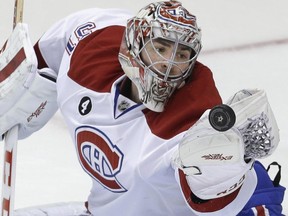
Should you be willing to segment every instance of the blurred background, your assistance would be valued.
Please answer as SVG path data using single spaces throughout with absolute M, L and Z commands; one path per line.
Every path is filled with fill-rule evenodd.
M 198 25 L 202 28 L 203 48 L 198 60 L 209 67 L 213 72 L 217 86 L 224 101 L 240 89 L 249 88 L 265 89 L 279 126 L 281 139 L 279 146 L 273 155 L 261 161 L 266 166 L 274 161 L 278 161 L 282 166 L 282 185 L 288 186 L 288 171 L 286 155 L 288 151 L 288 114 L 287 110 L 288 76 L 288 0 L 273 1 L 269 0 L 219 0 L 215 1 L 207 0 L 182 0 L 183 5 L 198 17 Z M 15 207 L 20 208 L 58 202 L 85 201 L 90 189 L 90 179 L 82 170 L 77 160 L 73 145 L 64 124 L 60 113 L 56 113 L 52 120 L 42 129 L 28 138 L 19 142 L 18 148 Z M 30 36 L 33 43 L 55 22 L 69 14 L 87 8 L 95 7 L 108 8 L 125 8 L 135 13 L 142 7 L 151 2 L 146 0 L 138 1 L 124 0 L 120 1 L 112 0 L 101 1 L 91 0 L 71 1 L 57 0 L 25 0 L 24 7 L 24 22 L 29 25 Z M 0 47 L 5 42 L 12 30 L 14 1 L 0 0 Z M 284 208 L 283 213 L 288 214 L 288 201 L 286 196 L 283 204 Z M 3 148 L 0 142 L 1 148 L 0 155 L 3 155 Z

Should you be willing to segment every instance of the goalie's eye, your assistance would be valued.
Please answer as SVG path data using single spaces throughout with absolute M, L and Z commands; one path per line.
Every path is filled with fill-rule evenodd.
M 184 62 L 189 61 L 191 54 L 191 50 L 183 49 L 179 49 L 181 50 L 177 51 L 175 59 L 176 62 Z

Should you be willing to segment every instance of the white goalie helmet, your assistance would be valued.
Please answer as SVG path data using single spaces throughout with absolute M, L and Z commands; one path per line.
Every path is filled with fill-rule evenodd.
M 196 17 L 187 11 L 180 2 L 174 1 L 166 1 L 162 2 L 152 3 L 140 10 L 136 16 L 128 20 L 126 30 L 124 34 L 119 54 L 119 60 L 125 73 L 137 87 L 140 99 L 145 106 L 151 110 L 158 112 L 162 112 L 167 101 L 175 90 L 183 86 L 191 74 L 194 65 L 201 49 L 201 33 L 196 22 Z M 168 56 L 162 48 L 166 49 L 165 46 L 169 46 Z

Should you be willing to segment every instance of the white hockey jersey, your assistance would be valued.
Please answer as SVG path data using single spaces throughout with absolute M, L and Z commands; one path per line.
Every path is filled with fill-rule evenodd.
M 49 67 L 58 73 L 57 86 L 59 107 L 64 117 L 74 142 L 80 164 L 93 181 L 91 192 L 88 198 L 88 208 L 93 215 L 110 216 L 116 215 L 135 216 L 155 215 L 160 216 L 179 215 L 183 216 L 204 214 L 223 215 L 234 215 L 241 210 L 243 204 L 239 205 L 239 200 L 248 200 L 243 187 L 230 195 L 214 200 L 195 202 L 191 191 L 186 181 L 183 173 L 173 169 L 171 165 L 172 154 L 177 150 L 177 146 L 185 131 L 198 120 L 204 111 L 222 102 L 214 83 L 210 70 L 199 62 L 196 63 L 191 80 L 172 97 L 164 113 L 156 113 L 147 109 L 141 104 L 136 104 L 120 93 L 125 75 L 118 61 L 118 53 L 127 19 L 132 16 L 127 11 L 116 9 L 90 9 L 72 15 L 60 21 L 45 33 L 34 47 L 38 57 L 39 67 Z

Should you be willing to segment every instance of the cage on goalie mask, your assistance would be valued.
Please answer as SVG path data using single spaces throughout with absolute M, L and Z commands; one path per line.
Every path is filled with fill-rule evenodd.
M 126 31 L 123 37 L 119 55 L 119 59 L 123 69 L 127 75 L 137 87 L 139 93 L 139 97 L 145 106 L 154 111 L 160 112 L 164 110 L 164 107 L 170 97 L 175 90 L 183 85 L 185 81 L 190 75 L 199 53 L 201 49 L 201 35 L 200 30 L 197 26 L 196 21 L 196 17 L 189 13 L 179 2 L 174 1 L 172 2 L 163 2 L 153 3 L 144 8 L 134 17 L 128 20 Z M 159 39 L 172 46 L 172 51 L 169 57 L 162 55 L 155 45 Z M 179 59 L 179 51 L 180 47 L 189 50 L 189 55 Z M 147 50 L 147 46 L 151 46 L 157 57 L 157 61 L 151 58 Z M 149 60 L 145 62 L 143 60 L 143 55 L 148 56 Z M 165 70 L 159 69 L 161 64 L 165 64 Z M 180 73 L 172 73 L 172 70 L 176 70 Z

